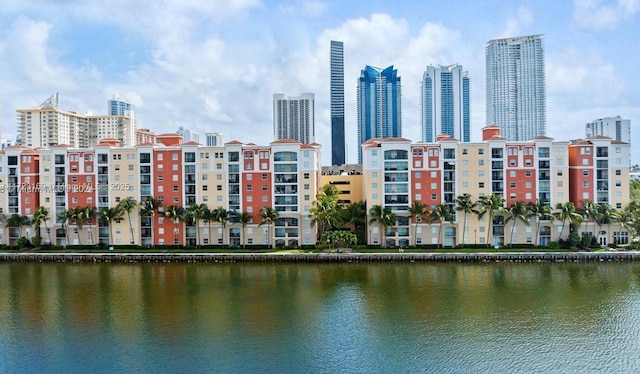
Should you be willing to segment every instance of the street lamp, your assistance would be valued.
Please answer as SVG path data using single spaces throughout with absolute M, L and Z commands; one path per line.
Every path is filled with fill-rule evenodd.
M 474 244 L 477 244 L 477 229 L 474 229 Z

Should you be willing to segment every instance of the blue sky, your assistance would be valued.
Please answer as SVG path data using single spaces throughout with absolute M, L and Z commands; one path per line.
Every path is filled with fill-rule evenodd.
M 55 92 L 60 92 L 62 109 L 81 112 L 106 113 L 106 100 L 115 93 L 127 97 L 135 106 L 139 127 L 159 132 L 175 132 L 180 125 L 198 132 L 223 132 L 226 141 L 235 140 L 265 144 L 272 140 L 272 94 L 279 93 L 295 96 L 308 91 L 316 95 L 316 140 L 325 146 L 323 164 L 330 163 L 329 72 L 329 42 L 333 39 L 345 42 L 345 71 L 346 127 L 349 163 L 357 161 L 355 89 L 360 70 L 367 64 L 380 67 L 395 65 L 403 81 L 403 136 L 418 141 L 420 132 L 419 85 L 426 65 L 460 64 L 470 73 L 472 96 L 472 140 L 479 140 L 481 128 L 485 125 L 485 43 L 492 38 L 537 34 L 544 34 L 546 57 L 548 135 L 560 141 L 584 137 L 584 124 L 597 118 L 620 115 L 632 121 L 632 127 L 640 120 L 640 76 L 636 70 L 640 55 L 640 0 L 510 1 L 360 1 L 160 0 L 156 1 L 0 0 L 0 90 L 4 139 L 16 139 L 16 110 L 37 106 Z M 632 132 L 633 163 L 640 163 L 639 151 L 635 150 L 640 132 Z

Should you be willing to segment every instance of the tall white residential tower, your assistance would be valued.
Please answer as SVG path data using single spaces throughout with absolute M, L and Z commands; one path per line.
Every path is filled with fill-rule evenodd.
M 273 108 L 274 140 L 285 139 L 294 139 L 304 144 L 309 144 L 315 142 L 314 105 L 314 94 L 310 93 L 304 93 L 297 97 L 289 97 L 283 94 L 273 94 Z
M 530 36 L 514 37 L 491 40 L 486 44 L 486 120 L 488 125 L 495 125 L 500 127 L 502 136 L 511 141 L 525 141 L 537 136 L 546 136 L 546 106 L 545 59 L 542 35 L 532 35 Z
M 586 124 L 585 129 L 585 133 L 586 137 L 590 137 L 600 135 L 624 142 L 629 143 L 631 142 L 630 123 L 630 119 L 624 119 L 620 116 L 608 117 L 598 119 Z

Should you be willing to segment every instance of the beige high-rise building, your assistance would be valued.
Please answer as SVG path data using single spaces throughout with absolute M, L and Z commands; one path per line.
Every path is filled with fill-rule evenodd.
M 91 115 L 62 110 L 59 106 L 59 95 L 55 93 L 37 108 L 23 109 L 17 109 L 18 125 L 18 133 L 17 144 L 35 148 L 64 144 L 79 148 L 89 148 L 97 145 L 100 139 L 109 138 L 117 139 L 124 146 L 133 146 L 135 142 L 135 129 L 133 115 Z

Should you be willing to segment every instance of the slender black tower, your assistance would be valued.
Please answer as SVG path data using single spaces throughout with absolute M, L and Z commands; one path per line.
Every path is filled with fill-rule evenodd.
M 344 104 L 344 69 L 343 42 L 337 41 L 331 41 L 330 52 L 330 71 L 331 113 L 331 141 L 332 165 L 341 165 L 345 164 L 345 127 Z

